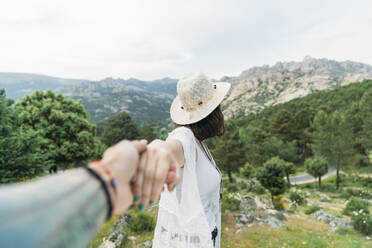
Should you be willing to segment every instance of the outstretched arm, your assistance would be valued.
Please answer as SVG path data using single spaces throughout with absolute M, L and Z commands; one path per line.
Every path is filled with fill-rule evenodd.
M 146 142 L 132 141 L 122 141 L 106 151 L 101 162 L 110 170 L 112 175 L 117 180 L 117 193 L 116 198 L 110 183 L 110 178 L 95 162 L 89 167 L 93 170 L 93 174 L 84 168 L 75 169 L 60 174 L 44 177 L 35 181 L 19 184 L 8 185 L 0 187 L 0 247 L 85 247 L 108 217 L 109 209 L 109 199 L 113 200 L 111 204 L 115 206 L 115 213 L 121 213 L 131 205 L 133 197 L 131 190 L 130 179 L 136 172 L 140 154 L 146 149 Z M 98 175 L 101 180 L 97 180 L 94 174 Z

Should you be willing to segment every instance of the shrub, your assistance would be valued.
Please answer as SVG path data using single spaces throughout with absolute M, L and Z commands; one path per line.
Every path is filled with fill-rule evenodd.
M 154 230 L 155 226 L 155 222 L 154 217 L 147 213 L 139 213 L 137 214 L 132 216 L 130 223 L 130 229 L 134 232 L 139 233 L 146 232 L 150 232 Z
M 284 167 L 285 161 L 281 159 L 278 157 L 274 157 L 269 160 L 265 162 L 263 167 L 260 168 L 256 174 L 257 179 L 260 183 L 263 186 L 268 190 L 270 191 L 272 200 L 273 202 L 273 197 L 274 195 L 278 195 L 284 193 L 286 190 L 286 182 L 284 178 L 285 175 L 284 171 Z
M 359 212 L 355 212 L 354 210 L 352 220 L 353 218 L 353 225 L 354 229 L 359 231 L 366 235 L 371 235 L 372 233 L 372 216 L 361 211 Z
M 240 170 L 241 175 L 248 179 L 252 178 L 254 175 L 254 168 L 251 164 L 247 162 Z
M 266 189 L 261 185 L 259 184 L 255 184 L 250 190 L 250 192 L 257 193 L 255 194 L 261 195 L 266 193 Z
M 291 202 L 295 202 L 298 205 L 303 205 L 307 203 L 306 198 L 306 193 L 298 189 L 293 188 L 290 192 L 290 198 Z
M 239 210 L 240 205 L 241 201 L 241 198 L 239 193 L 227 193 L 229 194 L 225 194 L 222 199 L 222 206 L 223 210 L 227 210 L 234 211 Z
M 239 190 L 237 185 L 232 183 L 226 183 L 225 187 L 228 192 L 232 192 L 233 193 L 238 191 Z
M 346 192 L 346 194 L 350 196 L 354 196 L 366 199 L 372 199 L 372 191 L 367 190 L 355 189 L 347 189 Z
M 273 204 L 275 209 L 278 210 L 284 210 L 284 204 L 282 198 L 282 196 L 273 196 L 273 201 L 274 199 Z
M 318 211 L 322 209 L 320 206 L 314 205 L 315 206 L 311 206 L 306 209 L 305 209 L 304 213 L 308 215 L 309 215 Z
M 364 213 L 369 214 L 369 209 L 368 211 L 369 204 L 368 202 L 361 200 L 359 200 L 355 198 L 351 198 L 351 199 L 347 201 L 346 206 L 343 210 L 342 212 L 343 214 L 348 216 L 352 216 L 353 212 L 360 212 L 360 211 Z

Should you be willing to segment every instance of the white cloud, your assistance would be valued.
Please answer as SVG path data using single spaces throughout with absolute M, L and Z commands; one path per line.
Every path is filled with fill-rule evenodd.
M 372 1 L 361 1 L 294 1 L 201 0 L 141 0 L 133 1 L 125 0 L 115 1 L 73 0 L 55 1 L 33 0 L 2 0 L 0 11 L 0 71 L 32 72 L 64 77 L 99 79 L 108 76 L 128 78 L 154 79 L 167 76 L 178 77 L 192 71 L 203 71 L 212 77 L 218 78 L 224 75 L 235 75 L 251 66 L 265 64 L 272 64 L 279 60 L 299 60 L 306 55 L 333 58 L 342 60 L 351 59 L 372 64 L 372 58 L 369 51 L 372 40 L 370 29 L 372 25 Z

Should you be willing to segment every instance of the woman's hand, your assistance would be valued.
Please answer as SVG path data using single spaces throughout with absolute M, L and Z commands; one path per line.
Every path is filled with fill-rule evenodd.
M 123 213 L 133 202 L 133 196 L 131 188 L 131 179 L 136 173 L 139 162 L 140 156 L 146 149 L 147 142 L 146 140 L 136 141 L 130 141 L 124 140 L 109 148 L 105 152 L 101 161 L 110 171 L 113 177 L 117 182 L 117 199 L 109 182 L 109 177 L 97 163 L 93 163 L 89 166 L 96 171 L 106 182 L 108 186 L 114 206 L 115 206 L 114 213 Z
M 180 167 L 171 151 L 167 142 L 160 140 L 155 140 L 148 145 L 145 153 L 141 156 L 134 185 L 135 203 L 140 204 L 139 207 L 141 211 L 149 204 L 153 204 L 158 201 L 161 191 L 163 190 L 164 184 L 168 184 L 168 190 L 171 191 L 180 180 L 179 167 Z

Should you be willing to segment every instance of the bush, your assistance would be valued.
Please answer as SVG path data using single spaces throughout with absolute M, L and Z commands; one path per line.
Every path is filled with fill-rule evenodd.
M 247 162 L 241 169 L 240 167 L 240 172 L 245 178 L 249 179 L 253 177 L 254 177 L 254 168 L 251 164 Z
M 146 213 L 139 213 L 137 214 L 132 216 L 131 218 L 130 225 L 130 229 L 134 232 L 138 233 L 149 232 L 153 231 L 155 227 L 155 219 L 150 214 Z
M 226 183 L 225 186 L 225 187 L 228 192 L 232 192 L 233 193 L 238 192 L 239 189 L 237 185 L 235 184 L 230 183 Z
M 363 233 L 365 235 L 371 235 L 372 233 L 372 216 L 368 214 L 363 213 L 353 212 L 353 218 L 352 216 L 353 221 L 353 225 L 354 229 L 359 231 Z
M 372 191 L 367 190 L 355 189 L 347 189 L 346 192 L 346 194 L 350 196 L 354 196 L 366 199 L 372 199 Z
M 273 196 L 273 201 L 274 199 L 273 204 L 275 209 L 278 210 L 284 210 L 284 204 L 282 198 L 282 196 Z
M 225 194 L 222 199 L 222 206 L 223 210 L 227 210 L 234 211 L 239 210 L 240 205 L 241 201 L 241 198 L 239 193 L 227 193 L 229 194 Z
M 266 193 L 266 189 L 261 185 L 259 184 L 255 184 L 250 190 L 250 192 L 257 193 L 255 194 L 261 195 Z
M 315 206 L 311 206 L 306 209 L 305 209 L 304 213 L 308 215 L 309 215 L 318 211 L 322 209 L 320 206 L 314 205 Z
M 293 188 L 290 192 L 290 200 L 298 205 L 305 205 L 307 203 L 306 198 L 306 193 L 298 189 Z
M 351 199 L 347 201 L 346 206 L 343 210 L 342 212 L 343 214 L 348 216 L 352 216 L 353 212 L 362 212 L 368 214 L 369 214 L 369 209 L 368 211 L 369 204 L 368 202 L 361 200 L 359 200 L 355 198 L 351 198 Z

